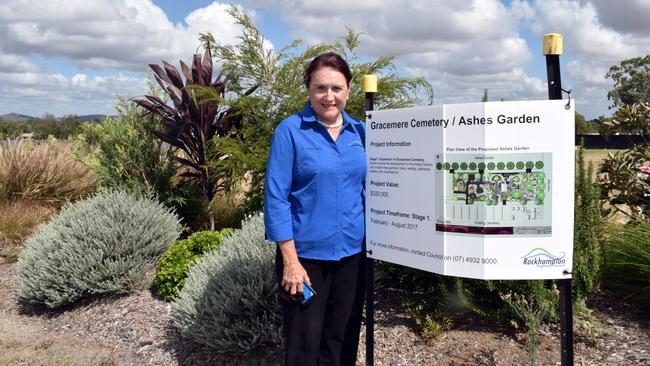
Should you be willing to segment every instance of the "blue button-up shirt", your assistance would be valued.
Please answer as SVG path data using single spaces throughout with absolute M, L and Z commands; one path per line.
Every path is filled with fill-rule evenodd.
M 364 210 L 364 187 L 366 168 L 364 142 L 365 132 L 363 123 L 343 113 L 343 126 L 335 142 L 324 127 L 319 124 L 308 102 L 302 111 L 282 121 L 275 130 L 270 149 L 265 181 L 264 216 L 267 239 L 273 241 L 294 240 L 299 257 L 324 260 L 337 260 L 357 253 L 362 250 L 365 233 Z

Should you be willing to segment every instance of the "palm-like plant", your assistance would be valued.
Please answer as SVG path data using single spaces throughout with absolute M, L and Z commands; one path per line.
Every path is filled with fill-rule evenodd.
M 229 131 L 241 123 L 241 119 L 233 108 L 220 108 L 220 99 L 225 93 L 225 79 L 221 73 L 213 80 L 213 64 L 210 50 L 208 46 L 202 58 L 200 54 L 194 54 L 191 70 L 184 62 L 180 61 L 182 72 L 185 77 L 185 82 L 175 67 L 163 60 L 163 68 L 155 64 L 150 64 L 156 80 L 171 101 L 171 106 L 157 96 L 147 95 L 142 99 L 137 99 L 133 101 L 148 111 L 161 117 L 163 125 L 163 130 L 152 131 L 153 135 L 169 145 L 179 149 L 182 153 L 171 157 L 183 166 L 183 172 L 179 175 L 196 181 L 203 191 L 207 204 L 211 231 L 215 228 L 214 218 L 210 204 L 217 193 L 223 188 L 219 173 L 209 168 L 207 162 L 215 157 L 210 155 L 214 153 L 208 149 L 208 144 L 214 136 L 226 136 Z M 198 101 L 193 90 L 196 88 L 209 89 L 220 98 Z

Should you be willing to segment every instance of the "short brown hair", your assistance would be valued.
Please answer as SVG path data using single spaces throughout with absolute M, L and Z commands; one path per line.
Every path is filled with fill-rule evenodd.
M 305 86 L 308 87 L 311 80 L 311 75 L 318 70 L 325 67 L 329 67 L 338 71 L 343 74 L 346 79 L 348 87 L 349 87 L 352 76 L 350 68 L 346 61 L 339 55 L 333 52 L 329 52 L 320 55 L 313 59 L 305 70 L 304 77 Z

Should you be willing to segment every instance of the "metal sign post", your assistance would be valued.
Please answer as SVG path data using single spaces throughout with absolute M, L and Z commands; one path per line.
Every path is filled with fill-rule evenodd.
M 573 349 L 573 325 L 572 302 L 572 279 L 558 279 L 559 295 L 560 325 L 561 337 L 561 366 L 569 366 L 574 364 Z M 555 33 L 544 34 L 544 44 L 543 48 L 546 59 L 548 90 L 549 100 L 562 99 L 562 90 L 559 58 L 562 53 L 562 35 Z
M 370 366 L 374 366 L 374 269 L 373 267 L 374 263 L 373 259 L 367 257 L 365 262 L 366 270 L 365 274 L 366 280 L 366 365 Z M 362 79 L 362 90 L 365 94 L 365 101 L 364 106 L 366 112 L 374 110 L 374 95 L 377 91 L 377 77 L 373 75 L 365 75 Z M 367 249 L 368 255 L 373 253 Z

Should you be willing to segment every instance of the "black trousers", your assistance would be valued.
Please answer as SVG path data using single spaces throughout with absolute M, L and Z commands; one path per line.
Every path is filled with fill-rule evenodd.
M 293 300 L 281 299 L 284 320 L 285 366 L 354 366 L 356 361 L 363 304 L 365 292 L 365 256 L 362 252 L 336 261 L 329 261 L 298 258 L 307 272 L 316 295 L 305 305 Z M 276 274 L 281 282 L 283 266 L 282 256 L 278 249 L 276 256 Z

